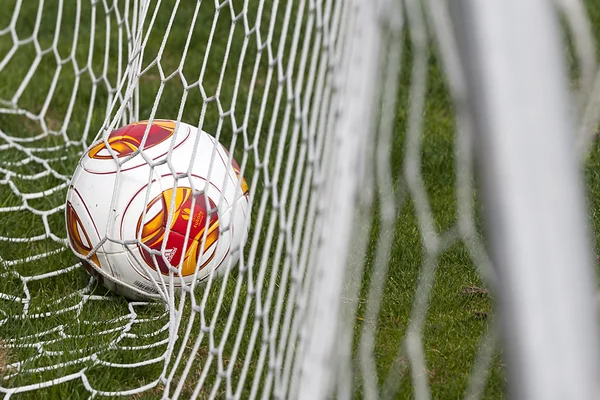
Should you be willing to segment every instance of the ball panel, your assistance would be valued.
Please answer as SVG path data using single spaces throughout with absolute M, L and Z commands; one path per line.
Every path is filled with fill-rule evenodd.
M 107 260 L 105 251 L 107 246 L 107 242 L 103 243 L 96 251 L 92 253 L 93 248 L 98 245 L 101 241 L 100 235 L 89 208 L 81 196 L 76 189 L 71 187 L 68 193 L 65 211 L 68 243 L 71 248 L 82 260 L 83 265 L 99 270 L 103 270 L 103 273 L 113 276 L 115 272 Z
M 175 128 L 175 121 L 163 120 L 155 120 L 150 127 L 145 144 L 142 146 L 143 139 L 148 125 L 148 121 L 139 121 L 117 129 L 111 132 L 106 140 L 99 143 L 91 148 L 88 153 L 89 157 L 93 159 L 104 159 L 113 160 L 113 154 L 118 158 L 123 158 L 132 154 L 140 148 L 149 149 L 165 141 L 173 135 Z M 107 142 L 110 149 L 114 151 L 111 153 L 106 146 Z
M 225 164 L 215 140 L 212 136 L 205 132 L 196 130 L 194 137 L 190 139 L 188 143 L 174 150 L 170 158 L 170 165 L 163 165 L 157 166 L 157 173 L 163 176 L 172 176 L 172 171 L 181 174 L 188 174 L 193 177 L 200 179 L 200 181 L 194 179 L 189 184 L 195 191 L 208 192 L 211 186 L 221 192 L 222 197 L 210 196 L 218 207 L 222 207 L 224 202 L 228 205 L 232 204 L 236 197 L 236 186 L 232 185 L 231 174 L 231 167 Z
M 106 255 L 106 262 L 110 264 L 118 272 L 114 277 L 104 273 L 104 270 L 97 271 L 94 275 L 101 285 L 102 285 L 112 292 L 125 297 L 131 300 L 148 300 L 154 298 L 160 298 L 160 292 L 155 286 L 148 276 L 144 276 L 139 274 L 136 268 L 126 268 L 127 266 L 133 267 L 135 261 L 130 257 L 128 253 L 125 252 L 121 253 L 112 253 Z M 157 282 L 160 289 L 160 281 Z M 100 277 L 96 276 L 100 273 Z
M 228 245 L 227 251 L 222 257 L 220 262 L 215 268 L 220 268 L 216 271 L 218 275 L 223 275 L 227 269 L 236 264 L 240 258 L 240 254 L 248 238 L 249 204 L 248 200 L 246 196 L 242 196 L 230 207 L 221 214 L 221 218 L 229 221 L 228 229 L 223 229 L 225 237 L 222 239 L 227 241 Z M 203 280 L 208 275 L 208 268 L 206 273 L 200 276 Z
M 137 225 L 137 234 L 144 246 L 140 246 L 143 259 L 151 268 L 156 269 L 157 265 L 162 274 L 168 275 L 169 271 L 168 264 L 175 268 L 182 264 L 181 274 L 186 277 L 195 273 L 197 262 L 201 261 L 199 268 L 203 268 L 214 257 L 214 249 L 210 251 L 217 241 L 219 233 L 219 219 L 214 202 L 209 198 L 203 195 L 192 196 L 192 189 L 188 187 L 178 187 L 174 189 L 167 189 L 153 199 L 146 208 L 146 222 L 142 224 L 143 213 L 139 218 Z M 153 257 L 151 252 L 147 250 L 146 246 L 152 250 L 161 251 L 164 243 L 164 257 L 158 256 Z M 205 246 L 201 246 L 206 231 Z M 173 214 L 169 226 L 169 213 Z
M 250 210 L 248 198 L 245 194 L 244 196 L 239 198 L 231 208 L 232 216 L 232 220 L 231 246 L 235 253 L 239 253 L 247 241 L 249 224 L 248 225 Z
M 228 252 L 229 248 L 229 233 L 221 233 L 221 227 L 228 227 L 230 222 L 228 215 L 223 215 L 222 211 L 229 209 L 229 202 L 223 195 L 216 182 L 210 182 L 193 173 L 189 178 L 178 179 L 177 187 L 200 188 L 205 191 L 201 194 L 196 192 L 196 205 L 201 206 L 200 211 L 205 212 L 204 221 L 198 221 L 196 228 L 190 226 L 190 237 L 197 238 L 197 243 L 192 242 L 190 251 L 198 254 L 192 259 L 198 259 L 197 264 L 189 263 L 183 266 L 181 273 L 186 275 L 186 282 L 190 282 L 195 279 L 202 280 L 213 270 L 218 267 Z M 166 190 L 175 186 L 175 181 L 170 174 L 161 178 L 161 183 Z M 184 234 L 187 228 L 187 221 L 178 230 Z
M 100 241 L 98 240 L 94 243 L 91 239 L 84 226 L 82 221 L 74 207 L 70 201 L 67 201 L 66 208 L 66 218 L 67 234 L 69 241 L 71 247 L 77 255 L 85 257 L 89 256 L 93 248 Z M 90 256 L 89 261 L 95 264 L 98 268 L 102 268 L 96 252 Z
M 109 239 L 103 245 L 103 250 L 107 253 L 118 253 L 124 251 L 124 247 L 119 241 L 123 239 L 120 233 L 120 228 L 124 210 L 132 203 L 132 198 L 136 198 L 138 202 L 132 206 L 142 210 L 145 198 L 145 189 L 150 191 L 150 195 L 154 196 L 160 192 L 160 185 L 155 177 L 151 182 L 148 190 L 148 182 L 152 173 L 150 167 L 146 165 L 136 170 L 130 171 L 122 171 L 117 178 L 117 174 L 108 174 L 98 175 L 82 170 L 72 182 L 70 191 L 80 199 L 86 199 L 86 205 L 89 215 L 89 220 L 95 224 L 99 237 L 105 237 Z M 134 234 L 128 239 L 136 239 Z M 144 193 L 139 194 L 140 190 Z M 114 205 L 112 202 L 114 197 Z
M 121 166 L 121 172 L 148 166 L 141 152 L 150 160 L 160 160 L 166 156 L 171 146 L 171 142 L 175 141 L 174 148 L 180 147 L 187 140 L 196 128 L 181 122 L 177 131 L 175 121 L 165 120 L 154 120 L 149 128 L 148 121 L 139 121 L 112 131 L 106 140 L 99 141 L 83 156 L 81 163 L 83 168 L 87 171 L 94 174 L 115 174 L 118 168 L 113 155 L 119 160 L 130 156 L 140 149 L 140 152 Z M 142 147 L 145 129 L 149 129 L 145 142 Z
M 235 158 L 231 158 L 231 169 L 233 173 L 231 175 L 231 179 L 234 185 L 239 185 L 242 191 L 242 195 L 248 197 L 249 195 L 249 187 L 245 178 L 242 176 L 240 181 L 241 170 L 239 165 Z M 217 147 L 222 161 L 224 165 L 229 166 L 229 152 L 224 146 L 219 144 Z

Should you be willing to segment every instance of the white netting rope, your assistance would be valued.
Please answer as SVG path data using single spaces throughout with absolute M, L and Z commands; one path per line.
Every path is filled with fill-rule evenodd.
M 474 195 L 471 127 L 464 113 L 464 77 L 447 11 L 432 2 L 407 1 L 349 2 L 331 0 L 189 1 L 172 0 L 34 1 L 15 0 L 2 7 L 10 12 L 0 22 L 0 276 L 0 391 L 8 397 L 40 389 L 60 391 L 64 385 L 82 396 L 149 394 L 175 398 L 285 398 L 299 393 L 305 344 L 309 289 L 322 275 L 315 268 L 330 249 L 322 249 L 323 215 L 336 206 L 324 204 L 322 196 L 341 154 L 336 149 L 341 140 L 357 140 L 345 148 L 360 147 L 356 179 L 361 186 L 356 236 L 362 237 L 354 264 L 355 280 L 344 292 L 350 318 L 343 321 L 339 360 L 336 390 L 342 399 L 352 395 L 356 380 L 366 398 L 396 394 L 410 373 L 414 396 L 429 399 L 434 374 L 429 368 L 424 333 L 441 256 L 461 242 L 480 273 L 493 286 L 494 273 L 479 237 Z M 164 118 L 190 123 L 209 132 L 226 147 L 250 185 L 252 220 L 250 235 L 238 265 L 177 296 L 167 293 L 167 303 L 128 302 L 107 295 L 87 276 L 66 245 L 64 197 L 77 160 L 92 141 L 131 121 Z M 452 147 L 457 220 L 441 230 L 432 207 L 423 165 L 429 46 L 434 39 L 455 105 L 456 133 Z M 373 142 L 338 132 L 340 109 L 352 99 L 340 98 L 353 33 L 355 16 L 371 6 L 376 8 L 378 49 L 372 52 L 380 58 L 370 67 L 381 70 L 382 107 Z M 400 214 L 408 202 L 412 204 L 422 255 L 409 306 L 413 306 L 397 355 L 383 373 L 377 359 L 378 323 L 389 284 L 390 270 L 403 268 L 401 260 L 390 260 Z M 591 104 L 582 115 L 581 146 L 587 148 L 597 116 L 598 78 L 590 34 L 579 2 L 556 1 L 573 29 L 582 70 L 582 102 Z M 481 398 L 496 355 L 493 321 L 484 327 L 466 395 Z M 401 64 L 409 77 L 403 170 L 398 177 L 391 158 Z M 375 263 L 367 269 L 364 258 L 372 222 L 376 219 Z M 362 302 L 362 278 L 369 276 L 365 311 L 355 312 Z M 410 41 L 410 64 L 403 62 L 408 56 L 399 42 Z M 164 280 L 172 282 L 178 278 L 172 273 Z M 486 289 L 471 288 L 478 296 Z
M 321 157 L 324 135 L 332 91 L 336 35 L 343 8 L 340 2 L 262 2 L 254 8 L 255 20 L 248 20 L 248 2 L 215 2 L 210 11 L 202 2 L 195 3 L 190 24 L 173 30 L 177 18 L 190 9 L 178 12 L 179 2 L 79 2 L 72 11 L 62 1 L 49 5 L 39 1 L 35 10 L 17 0 L 7 26 L 0 31 L 0 36 L 13 44 L 3 55 L 0 71 L 10 73 L 7 67 L 25 46 L 32 45 L 36 53 L 25 76 L 0 111 L 7 115 L 23 116 L 34 123 L 41 134 L 24 133 L 22 138 L 3 125 L 1 150 L 9 151 L 14 159 L 0 161 L 4 176 L 0 183 L 13 192 L 2 196 L 22 204 L 0 208 L 2 216 L 25 211 L 39 217 L 45 233 L 31 237 L 1 236 L 7 243 L 57 242 L 54 249 L 19 259 L 2 258 L 3 277 L 13 276 L 21 281 L 23 295 L 2 294 L 2 300 L 19 305 L 17 312 L 5 313 L 4 325 L 19 320 L 45 320 L 71 312 L 74 324 L 43 322 L 51 328 L 5 339 L 7 351 L 34 348 L 38 354 L 3 366 L 5 383 L 0 390 L 8 395 L 80 380 L 91 395 L 132 394 L 155 388 L 160 383 L 171 396 L 197 396 L 207 386 L 206 379 L 212 375 L 210 394 L 215 397 L 221 389 L 239 398 L 246 387 L 252 397 L 260 392 L 286 394 L 294 357 L 293 347 L 301 325 L 293 313 L 303 305 L 303 283 L 314 235 L 312 231 L 318 206 L 314 194 L 315 168 Z M 35 303 L 39 294 L 29 288 L 33 281 L 51 285 L 54 278 L 70 274 L 73 281 L 80 270 L 80 263 L 65 268 L 50 258 L 58 254 L 72 260 L 65 247 L 64 226 L 49 218 L 64 215 L 63 203 L 47 210 L 33 207 L 28 201 L 64 193 L 70 178 L 68 169 L 58 172 L 53 163 L 66 162 L 72 168 L 106 114 L 116 113 L 101 134 L 143 115 L 151 119 L 156 115 L 164 87 L 175 81 L 182 90 L 177 114 L 168 116 L 181 121 L 189 92 L 198 91 L 202 97 L 200 112 L 194 114 L 200 128 L 211 105 L 217 106 L 218 122 L 211 133 L 221 142 L 223 126 L 228 126 L 230 141 L 224 143 L 232 155 L 237 148 L 244 151 L 239 164 L 244 175 L 249 157 L 254 157 L 254 175 L 248 176 L 256 215 L 247 260 L 242 257 L 234 285 L 227 272 L 221 283 L 210 277 L 197 296 L 184 293 L 176 305 L 174 297 L 145 319 L 135 309 L 149 307 L 142 301 L 120 306 L 116 316 L 99 321 L 90 320 L 89 304 L 109 302 L 112 298 L 93 294 L 94 280 L 54 301 Z M 91 383 L 87 372 L 96 365 L 131 370 L 154 364 L 163 364 L 161 373 L 128 390 L 106 390 Z M 36 76 L 53 76 L 41 109 L 32 112 L 21 98 Z M 91 324 L 95 338 L 109 337 L 102 345 L 50 351 L 66 342 L 88 339 L 91 334 L 75 335 L 67 329 Z M 62 122 L 47 122 L 57 92 L 71 78 L 72 88 Z M 175 49 L 179 65 L 170 73 L 165 73 L 165 50 L 172 31 L 187 38 L 182 48 Z M 59 182 L 41 191 L 27 192 L 20 189 L 14 180 L 35 181 L 46 177 L 54 177 Z M 158 48 L 149 58 L 148 44 L 161 14 L 170 16 Z M 199 26 L 210 34 L 203 51 L 188 55 L 194 31 Z M 65 56 L 57 46 L 63 42 L 63 23 L 73 11 L 72 46 Z M 145 99 L 139 88 L 153 69 L 160 83 L 155 96 Z M 210 89 L 203 86 L 214 42 L 221 46 L 220 68 L 211 68 Z M 20 272 L 19 266 L 47 259 L 52 269 L 43 275 Z M 110 362 L 103 358 L 110 353 L 137 352 L 141 360 L 130 362 Z M 50 45 L 43 46 L 40 31 L 48 14 L 55 26 Z M 20 18 L 27 18 L 35 11 L 32 34 L 20 38 L 17 27 Z M 184 74 L 186 57 L 203 57 L 198 76 Z M 56 370 L 56 377 L 14 385 L 14 379 Z M 76 110 L 84 80 L 90 91 L 85 111 Z M 243 367 L 223 360 L 225 341 L 235 343 L 226 357 L 243 360 Z M 72 118 L 79 118 L 83 130 L 70 138 Z M 45 56 L 57 62 L 52 71 L 38 67 Z M 30 165 L 41 168 L 42 172 L 24 173 L 17 168 Z M 229 18 L 226 38 L 214 36 L 224 32 L 218 22 Z M 213 315 L 205 315 L 209 294 L 213 294 Z M 85 63 L 78 60 L 78 50 L 89 45 Z M 144 358 L 143 350 L 159 348 L 157 357 Z M 194 359 L 200 348 L 208 349 L 205 360 Z M 236 54 L 230 55 L 234 39 L 243 44 Z M 224 85 L 230 90 L 228 103 L 220 95 Z M 249 81 L 240 79 L 248 64 L 251 72 Z M 217 323 L 224 327 L 219 338 L 214 337 Z M 249 333 L 250 339 L 242 353 L 243 335 Z M 242 82 L 246 101 L 237 100 Z M 227 309 L 219 316 L 227 289 Z M 62 356 L 68 361 L 56 362 L 47 359 Z M 87 32 L 87 41 L 78 36 L 82 28 Z M 144 345 L 126 345 L 125 342 L 145 341 Z M 258 80 L 263 89 L 253 97 Z M 67 69 L 73 76 L 59 79 Z M 263 224 L 266 231 L 266 243 L 262 243 Z M 233 320 L 238 320 L 237 331 L 232 331 Z M 140 113 L 140 104 L 152 108 Z M 197 21 L 199 15 L 210 16 L 202 22 Z M 234 369 L 239 379 L 232 383 Z M 73 147 L 78 151 L 62 156 Z M 104 89 L 105 99 L 96 94 Z M 44 366 L 30 366 L 40 360 Z M 186 380 L 192 369 L 195 377 Z

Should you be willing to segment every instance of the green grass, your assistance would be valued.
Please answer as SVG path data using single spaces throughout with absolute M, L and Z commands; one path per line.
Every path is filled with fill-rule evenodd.
M 198 80 L 205 62 L 202 86 L 191 87 L 182 106 L 184 88 L 179 74 L 164 82 L 160 79 L 178 69 L 195 5 L 183 0 L 159 63 L 151 64 L 161 45 L 173 1 L 165 1 L 148 38 L 141 69 L 149 67 L 140 78 L 139 118 L 146 118 L 156 106 L 156 118 L 176 118 L 181 109 L 183 121 L 196 125 L 201 120 L 204 130 L 217 134 L 222 143 L 236 142 L 233 151 L 253 189 L 256 211 L 262 198 L 271 203 L 265 184 L 265 171 L 271 179 L 277 163 L 276 150 L 278 146 L 288 151 L 303 139 L 278 136 L 283 129 L 285 98 L 278 114 L 274 113 L 277 73 L 269 83 L 267 53 L 263 53 L 253 94 L 248 88 L 258 49 L 253 35 L 247 44 L 235 109 L 231 110 L 237 61 L 245 43 L 241 20 L 235 27 L 231 49 L 225 48 L 232 24 L 227 6 L 219 15 L 209 56 L 206 51 L 215 8 L 213 2 L 203 1 L 182 73 L 188 85 Z M 97 286 L 80 267 L 57 276 L 25 282 L 30 295 L 29 318 L 22 318 L 23 304 L 0 298 L 0 309 L 9 321 L 0 326 L 0 341 L 39 335 L 19 341 L 33 346 L 0 350 L 0 374 L 11 375 L 2 365 L 27 360 L 23 367 L 37 371 L 8 378 L 0 386 L 10 388 L 63 377 L 85 368 L 90 386 L 105 391 L 133 389 L 154 382 L 162 372 L 163 362 L 132 369 L 95 364 L 84 358 L 97 352 L 103 361 L 127 365 L 163 355 L 166 345 L 145 349 L 134 348 L 166 339 L 168 319 L 161 304 L 133 305 Z M 72 49 L 77 8 L 65 6 L 57 49 L 62 59 L 72 52 L 79 72 L 74 71 L 72 59 L 63 68 L 54 94 L 46 107 L 45 102 L 56 68 L 53 52 L 44 56 L 33 79 L 18 101 L 18 107 L 32 112 L 28 115 L 0 113 L 0 130 L 15 138 L 41 138 L 5 149 L 6 141 L 0 138 L 0 167 L 25 176 L 51 171 L 55 173 L 32 180 L 12 175 L 9 186 L 0 168 L 0 208 L 24 205 L 21 193 L 39 192 L 63 184 L 73 171 L 80 153 L 102 126 L 109 94 L 126 66 L 117 64 L 115 49 L 124 32 L 117 28 L 115 13 L 110 13 L 110 29 L 100 1 L 93 23 L 90 4 L 83 2 L 77 47 Z M 428 378 L 434 398 L 457 398 L 465 393 L 479 344 L 493 319 L 493 303 L 464 244 L 456 242 L 440 255 L 423 335 Z M 266 241 L 269 222 L 277 229 L 277 212 L 269 207 L 262 225 L 254 211 L 251 235 L 257 231 L 258 258 L 253 271 L 231 277 L 226 283 L 224 300 L 215 330 L 201 341 L 193 369 L 183 385 L 182 398 L 191 396 L 204 371 L 205 383 L 199 398 L 207 398 L 218 377 L 219 365 L 233 366 L 234 391 L 246 356 L 256 361 L 264 348 L 260 340 L 265 331 L 259 324 L 256 346 L 248 351 L 254 319 L 255 301 L 241 338 L 241 351 L 234 357 L 232 353 L 246 299 L 252 298 L 247 283 L 255 279 L 262 256 L 269 267 L 263 281 L 273 279 L 275 295 L 290 296 L 280 266 L 274 262 L 279 243 Z M 374 354 L 380 386 L 394 367 L 407 361 L 402 349 L 423 261 L 423 245 L 413 199 L 408 197 L 398 212 L 384 294 L 377 325 Z M 421 161 L 422 175 L 437 231 L 444 232 L 456 223 L 454 144 L 455 121 L 445 79 L 435 55 L 430 54 Z M 77 264 L 77 259 L 51 237 L 29 242 L 0 242 L 0 293 L 20 297 L 25 293 L 23 279 Z M 0 213 L 0 236 L 29 238 L 50 233 L 59 238 L 66 237 L 62 205 L 66 191 L 62 189 L 26 203 L 30 209 Z M 406 43 L 394 139 L 390 150 L 396 190 L 406 185 L 401 175 L 405 154 L 405 134 L 408 116 L 411 55 L 410 45 Z M 0 99 L 11 100 L 36 55 L 33 43 L 22 45 L 0 74 Z M 378 201 L 369 212 L 371 237 L 365 259 L 365 276 L 361 287 L 355 329 L 355 351 L 365 319 L 367 297 L 380 230 Z M 215 313 L 221 281 L 215 281 L 202 314 L 191 312 L 189 302 L 183 310 L 181 335 L 189 323 L 193 339 L 184 344 L 183 361 L 169 390 L 172 395 L 197 334 Z M 34 392 L 15 395 L 11 398 L 88 398 L 89 393 L 78 378 Z M 600 177 L 600 146 L 595 144 L 588 163 L 587 174 L 593 224 L 599 225 Z M 484 397 L 493 399 L 505 397 L 504 365 L 499 348 L 492 362 Z M 41 49 L 49 48 L 56 26 L 56 1 L 45 1 L 39 33 Z M 33 33 L 38 3 L 24 0 L 16 30 L 22 39 Z M 239 282 L 240 295 L 230 332 L 220 356 L 210 355 L 211 335 L 217 343 L 223 337 L 226 318 Z M 403 370 L 397 399 L 414 395 L 408 367 Z M 596 36 L 600 41 L 600 5 L 590 0 L 587 5 Z M 265 378 L 267 366 L 260 371 L 251 363 L 242 398 L 248 397 L 255 374 Z M 216 93 L 224 54 L 230 54 L 218 103 L 212 96 Z M 97 78 L 103 71 L 105 53 L 111 61 L 106 67 L 107 86 L 104 81 L 94 87 L 87 65 Z M 364 389 L 357 357 L 353 392 L 360 399 Z M 0 36 L 0 60 L 12 50 L 11 36 Z M 162 384 L 134 398 L 141 399 L 161 398 Z M 244 124 L 246 100 L 252 94 L 253 104 L 243 132 L 233 129 Z M 282 35 L 280 24 L 274 30 L 272 46 L 276 50 Z M 247 10 L 250 27 L 258 16 L 255 4 Z M 263 92 L 268 93 L 263 120 L 258 115 Z M 0 29 L 8 25 L 11 13 L 0 13 Z M 288 31 L 283 65 L 289 56 L 292 34 Z M 262 20 L 268 21 L 273 3 L 267 0 Z M 280 2 L 277 18 L 281 23 L 287 2 Z M 107 295 L 103 300 L 87 299 L 87 286 L 93 295 Z M 58 251 L 41 259 L 25 260 L 28 256 Z M 75 86 L 78 92 L 70 116 L 68 112 Z M 259 27 L 263 40 L 268 35 L 268 23 Z M 225 398 L 225 383 L 216 392 L 217 398 Z M 17 0 L 9 0 L 4 10 L 12 10 Z M 90 53 L 91 25 L 96 36 Z M 32 159 L 31 154 L 48 161 L 47 165 Z M 157 104 L 153 101 L 162 87 L 162 95 Z M 268 139 L 269 128 L 275 133 L 272 143 Z M 128 324 L 128 336 L 118 339 Z M 44 354 L 33 345 L 43 343 Z M 176 355 L 182 345 L 179 340 L 174 350 Z M 36 212 L 54 210 L 43 217 Z M 282 179 L 275 185 L 281 193 Z M 43 370 L 64 363 L 62 368 Z M 293 7 L 292 18 L 300 11 Z M 106 39 L 111 50 L 106 54 Z

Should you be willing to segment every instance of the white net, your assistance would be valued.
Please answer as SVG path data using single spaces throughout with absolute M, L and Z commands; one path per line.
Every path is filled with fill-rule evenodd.
M 447 10 L 428 1 L 354 1 L 316 0 L 204 1 L 173 0 L 51 1 L 7 0 L 0 14 L 0 390 L 8 397 L 86 398 L 100 396 L 131 396 L 135 398 L 325 398 L 334 391 L 338 397 L 502 397 L 505 393 L 505 370 L 496 342 L 491 298 L 487 288 L 496 281 L 480 235 L 480 203 L 474 181 L 471 135 L 460 99 L 463 78 Z M 66 243 L 65 196 L 78 160 L 94 139 L 106 139 L 115 128 L 140 120 L 163 118 L 189 124 L 212 134 L 237 162 L 249 185 L 250 231 L 237 263 L 218 276 L 212 273 L 202 284 L 180 294 L 164 292 L 164 301 L 128 301 L 103 289 L 84 269 Z M 583 112 L 582 147 L 588 146 L 596 117 L 592 84 L 596 68 L 593 41 L 583 8 L 566 1 L 556 1 L 572 30 L 578 56 L 582 104 L 592 104 Z M 595 19 L 600 19 L 598 6 L 589 6 Z M 166 280 L 178 279 L 171 270 Z M 459 102 L 453 107 L 450 92 Z
M 317 202 L 316 171 L 321 162 L 324 140 L 333 125 L 332 92 L 338 78 L 336 62 L 342 43 L 337 37 L 345 11 L 340 3 L 288 2 L 159 2 L 23 2 L 5 5 L 2 24 L 2 123 L 2 220 L 3 309 L 3 392 L 9 395 L 45 389 L 44 395 L 63 397 L 99 395 L 165 394 L 171 397 L 251 397 L 287 394 L 299 329 L 307 265 L 311 257 Z M 167 297 L 167 303 L 128 302 L 109 294 L 88 277 L 65 244 L 64 200 L 70 177 L 82 152 L 92 141 L 129 122 L 160 117 L 187 122 L 211 133 L 237 160 L 250 185 L 253 213 L 247 249 L 240 258 L 239 267 L 221 279 L 210 278 L 191 293 Z

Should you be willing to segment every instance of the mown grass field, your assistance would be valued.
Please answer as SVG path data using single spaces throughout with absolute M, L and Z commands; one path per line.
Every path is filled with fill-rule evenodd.
M 38 1 L 7 0 L 0 21 L 0 62 L 13 52 L 13 32 L 22 40 L 36 32 L 37 41 L 20 44 L 9 62 L 0 68 L 0 99 L 12 101 L 40 50 L 48 49 L 16 104 L 32 114 L 0 112 L 0 130 L 13 139 L 0 139 L 0 237 L 35 238 L 27 241 L 0 241 L 0 292 L 18 298 L 28 295 L 29 318 L 23 318 L 24 303 L 8 296 L 0 298 L 0 309 L 7 319 L 0 327 L 0 341 L 10 344 L 15 337 L 30 347 L 6 347 L 0 354 L 1 387 L 12 388 L 69 376 L 85 369 L 90 386 L 101 391 L 129 390 L 153 383 L 165 367 L 161 362 L 134 368 L 113 367 L 93 362 L 89 357 L 97 353 L 102 360 L 124 366 L 163 355 L 166 346 L 144 347 L 168 338 L 168 316 L 160 304 L 131 305 L 94 284 L 82 268 L 70 268 L 79 261 L 54 238 L 66 237 L 63 210 L 66 182 L 83 150 L 102 126 L 109 101 L 126 66 L 118 61 L 119 42 L 124 46 L 125 25 L 119 30 L 115 9 L 109 9 L 108 18 L 103 4 L 63 5 L 61 24 L 57 24 L 59 1 L 46 1 L 38 19 Z M 156 117 L 175 119 L 181 110 L 183 121 L 196 125 L 202 119 L 203 129 L 216 135 L 223 144 L 236 140 L 233 151 L 253 189 L 256 210 L 260 199 L 273 203 L 264 183 L 277 171 L 277 146 L 288 152 L 301 138 L 278 138 L 285 130 L 285 97 L 277 110 L 277 68 L 271 69 L 264 49 L 253 88 L 250 84 L 258 49 L 254 36 L 245 44 L 242 20 L 233 31 L 228 5 L 222 9 L 215 23 L 213 2 L 202 2 L 187 55 L 180 74 L 167 78 L 179 69 L 196 2 L 183 0 L 158 63 L 151 64 L 160 50 L 174 1 L 164 1 L 146 45 L 142 65 L 139 94 L 139 119 L 146 119 L 156 106 Z M 482 335 L 489 329 L 493 313 L 492 301 L 463 243 L 448 248 L 440 257 L 423 335 L 428 377 L 434 398 L 458 398 L 465 392 Z M 255 378 L 259 396 L 266 387 L 262 380 L 268 372 L 256 364 L 266 346 L 259 341 L 251 349 L 253 317 L 242 327 L 243 306 L 247 299 L 257 301 L 248 294 L 248 281 L 257 281 L 260 262 L 271 269 L 280 249 L 267 239 L 268 224 L 279 222 L 269 206 L 264 223 L 253 213 L 251 236 L 256 232 L 256 272 L 232 276 L 224 286 L 225 297 L 214 325 L 209 324 L 218 306 L 219 281 L 207 297 L 203 316 L 191 313 L 189 305 L 183 309 L 183 320 L 195 337 L 202 327 L 213 326 L 213 331 L 202 340 L 189 375 L 181 387 L 181 398 L 191 397 L 199 381 L 205 379 L 200 398 L 225 398 L 228 389 L 219 372 L 230 368 L 232 391 L 236 392 L 246 358 L 250 359 L 245 385 L 238 387 L 241 398 L 249 398 Z M 408 198 L 399 211 L 380 316 L 377 322 L 375 356 L 380 384 L 399 361 L 424 255 L 413 199 Z M 433 52 L 429 59 L 421 161 L 422 175 L 436 226 L 440 233 L 454 226 L 457 218 L 454 152 L 455 122 L 443 72 Z M 402 71 L 395 133 L 391 152 L 395 183 L 401 188 L 409 105 L 411 50 L 407 40 Z M 270 48 L 276 50 L 284 36 L 283 66 L 289 61 L 293 22 L 288 33 L 280 31 L 288 2 L 282 2 L 276 12 L 271 1 L 266 1 L 259 30 L 264 41 L 269 35 L 269 18 L 276 13 Z M 10 398 L 87 398 L 90 394 L 79 377 L 36 392 L 21 393 Z M 600 201 L 600 149 L 596 143 L 590 155 L 587 172 L 593 223 L 598 226 Z M 374 217 L 355 329 L 358 337 L 364 318 L 366 298 L 380 227 Z M 504 367 L 500 348 L 492 363 L 484 397 L 492 399 L 505 397 Z M 265 270 L 265 290 L 257 295 L 265 302 L 270 287 L 276 295 L 286 282 L 281 269 Z M 586 1 L 596 36 L 600 42 L 600 2 Z M 397 398 L 408 398 L 414 393 L 408 372 L 401 382 Z M 13 371 L 4 366 L 23 360 L 30 372 L 11 377 Z M 161 384 L 134 398 L 147 399 L 160 398 L 165 387 Z M 354 392 L 358 398 L 364 393 L 357 360 Z M 253 27 L 261 10 L 252 4 L 246 18 Z M 14 7 L 21 6 L 15 29 L 1 30 L 9 25 Z M 91 294 L 107 296 L 88 300 L 77 293 L 91 284 Z M 195 339 L 182 345 L 183 361 L 189 359 Z M 240 55 L 245 51 L 238 87 L 234 86 Z M 184 92 L 181 75 L 188 84 L 201 79 L 202 84 Z M 58 270 L 63 274 L 36 280 L 27 278 Z M 172 396 L 183 369 L 180 364 L 169 391 Z M 231 311 L 234 317 L 225 341 L 225 320 Z M 235 289 L 239 282 L 240 304 L 232 306 Z M 37 193 L 51 190 L 38 198 L 25 199 L 24 193 Z M 234 355 L 234 342 L 239 331 L 240 352 Z M 290 10 L 292 22 L 300 12 L 296 5 Z M 247 114 L 245 101 L 252 95 L 253 105 Z M 58 75 L 56 56 L 65 62 Z M 259 338 L 267 331 L 261 324 L 256 331 Z M 298 23 L 307 24 L 307 10 Z M 259 112 L 263 95 L 266 99 L 263 113 Z M 53 96 L 47 97 L 57 75 Z M 238 13 L 242 2 L 234 1 L 234 7 Z M 234 128 L 247 125 L 242 135 Z M 221 354 L 212 354 L 213 347 L 221 348 Z M 57 25 L 61 36 L 54 43 Z M 28 209 L 12 210 L 26 203 Z M 119 13 L 126 12 L 120 2 Z M 44 253 L 44 257 L 27 259 Z

